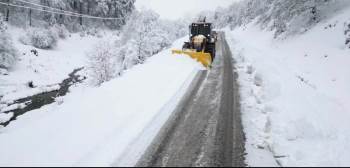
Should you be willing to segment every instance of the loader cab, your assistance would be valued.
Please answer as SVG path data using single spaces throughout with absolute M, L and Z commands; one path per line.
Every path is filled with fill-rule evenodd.
M 211 23 L 201 22 L 199 23 L 192 23 L 189 28 L 190 29 L 189 33 L 190 31 L 190 39 L 195 36 L 200 35 L 204 35 L 208 40 L 211 39 L 212 25 Z
M 208 66 L 212 63 L 215 58 L 216 52 L 216 34 L 212 29 L 212 23 L 209 23 L 205 22 L 205 17 L 204 19 L 194 23 L 190 24 L 189 29 L 189 41 L 184 43 L 182 50 L 183 51 L 176 51 L 174 52 L 181 53 L 185 53 L 189 55 L 193 58 L 198 58 L 196 59 L 202 60 L 203 65 Z M 186 50 L 190 50 L 191 51 L 186 51 Z

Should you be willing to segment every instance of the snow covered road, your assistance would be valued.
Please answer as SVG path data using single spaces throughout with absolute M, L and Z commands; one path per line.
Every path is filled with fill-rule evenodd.
M 170 49 L 148 59 L 145 64 L 136 66 L 118 78 L 106 83 L 97 89 L 86 86 L 80 86 L 72 89 L 69 94 L 55 103 L 33 111 L 22 116 L 5 128 L 0 128 L 0 166 L 111 166 L 133 166 L 171 113 L 195 76 L 202 66 L 190 58 L 170 55 Z M 173 47 L 180 48 L 184 40 L 179 40 Z
M 238 89 L 234 78 L 231 55 L 231 52 L 226 42 L 224 33 L 220 33 L 220 37 L 217 45 L 217 55 L 211 70 L 207 72 L 203 72 L 199 78 L 197 83 L 194 83 L 193 89 L 189 96 L 184 99 L 182 103 L 178 106 L 176 111 L 164 127 L 153 143 L 138 164 L 140 166 L 145 166 L 186 167 L 203 166 L 208 167 L 215 166 L 244 166 L 244 137 L 241 123 L 241 119 L 239 105 Z

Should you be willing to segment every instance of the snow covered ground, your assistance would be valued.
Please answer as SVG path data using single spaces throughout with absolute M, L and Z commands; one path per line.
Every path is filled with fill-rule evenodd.
M 49 105 L 21 116 L 7 127 L 0 129 L 0 166 L 7 166 L 123 166 L 130 166 L 134 165 L 170 114 L 198 71 L 203 68 L 200 64 L 185 56 L 172 56 L 170 50 L 166 50 L 148 59 L 144 64 L 136 66 L 126 72 L 122 76 L 104 84 L 100 87 L 92 88 L 86 85 L 82 85 L 72 88 L 68 95 L 59 99 L 56 103 Z M 58 62 L 69 67 L 69 62 L 63 63 L 58 54 L 50 63 Z M 69 57 L 78 56 L 77 60 L 81 61 L 80 51 L 66 51 L 71 53 Z M 174 47 L 181 47 L 184 39 L 175 42 Z M 79 37 L 71 37 L 78 43 Z M 61 78 L 57 77 L 57 82 Z
M 10 70 L 9 75 L 0 75 L 0 96 L 4 95 L 1 101 L 10 102 L 13 100 L 36 94 L 49 89 L 66 79 L 73 70 L 85 66 L 87 62 L 86 58 L 86 54 L 100 39 L 96 37 L 89 36 L 85 37 L 80 37 L 79 34 L 73 34 L 65 40 L 59 40 L 57 47 L 52 50 L 41 50 L 28 45 L 24 45 L 19 42 L 19 38 L 26 32 L 20 28 L 10 27 L 9 32 L 13 38 L 14 43 L 20 54 L 20 61 Z M 28 82 L 31 82 L 39 88 L 33 89 L 28 87 Z M 38 51 L 38 57 L 30 50 L 34 49 Z
M 350 121 L 350 74 L 350 50 L 345 44 L 346 38 L 344 32 L 350 22 L 350 9 L 348 8 L 329 20 L 321 23 L 303 35 L 296 35 L 283 40 L 273 39 L 273 32 L 263 31 L 253 24 L 248 25 L 244 28 L 238 28 L 232 31 L 226 31 L 237 66 L 239 75 L 239 82 L 241 86 L 243 122 L 247 140 L 246 147 L 248 155 L 245 162 L 250 166 L 350 166 Z

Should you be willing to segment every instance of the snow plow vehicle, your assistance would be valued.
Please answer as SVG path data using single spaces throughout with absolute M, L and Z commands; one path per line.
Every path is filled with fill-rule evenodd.
M 183 54 L 187 55 L 203 64 L 205 67 L 209 68 L 211 65 L 215 57 L 216 52 L 216 48 L 217 34 L 215 31 L 212 31 L 212 23 L 207 23 L 204 18 L 203 20 L 195 23 L 192 23 L 189 27 L 190 29 L 189 42 L 185 42 L 183 46 L 182 50 L 172 50 L 173 55 L 174 54 Z

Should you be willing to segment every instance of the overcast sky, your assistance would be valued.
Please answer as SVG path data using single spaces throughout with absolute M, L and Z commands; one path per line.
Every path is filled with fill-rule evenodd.
M 158 13 L 160 14 L 161 18 L 170 19 L 175 19 L 180 18 L 188 14 L 194 14 L 204 10 L 215 10 L 217 7 L 222 6 L 228 6 L 228 5 L 237 0 L 136 0 L 136 6 L 139 10 L 140 9 L 144 8 L 149 9 L 149 8 L 154 10 Z

